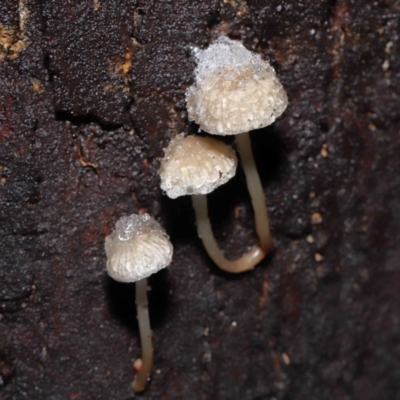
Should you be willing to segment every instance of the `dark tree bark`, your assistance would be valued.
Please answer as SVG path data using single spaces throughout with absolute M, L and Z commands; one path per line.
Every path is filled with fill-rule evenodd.
M 0 0 L 0 398 L 5 399 L 132 399 L 133 361 L 141 356 L 132 285 L 115 283 L 105 273 L 104 239 L 120 216 L 147 210 L 168 230 L 176 251 L 171 267 L 151 278 L 150 311 L 154 330 L 155 362 L 152 382 L 142 397 L 146 399 L 200 399 L 371 400 L 400 398 L 400 173 L 400 80 L 399 1 L 393 0 L 222 0 Z M 241 41 L 273 64 L 288 93 L 290 106 L 274 126 L 252 133 L 253 147 L 268 201 L 276 252 L 251 272 L 236 277 L 219 272 L 205 253 L 196 234 L 190 198 L 170 200 L 161 195 L 157 170 L 165 146 L 174 135 L 198 130 L 186 120 L 185 89 L 193 82 L 195 65 L 190 46 L 205 47 L 221 33 Z M 217 238 L 229 258 L 237 257 L 255 242 L 253 217 L 242 171 L 236 178 L 209 196 L 211 217 Z

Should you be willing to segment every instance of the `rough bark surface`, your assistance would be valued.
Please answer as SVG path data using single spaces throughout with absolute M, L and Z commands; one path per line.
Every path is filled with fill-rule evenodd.
M 400 398 L 400 247 L 400 78 L 399 1 L 393 0 L 201 0 L 0 0 L 0 399 L 132 399 L 133 361 L 141 355 L 132 286 L 111 281 L 105 273 L 104 238 L 121 215 L 147 210 L 167 228 L 176 251 L 171 267 L 151 278 L 150 310 L 154 332 L 155 362 L 153 378 L 142 399 L 376 400 Z M 272 127 L 252 133 L 254 150 L 268 201 L 276 252 L 250 273 L 232 277 L 218 271 L 204 252 L 196 232 L 189 198 L 170 200 L 161 195 L 157 170 L 162 150 L 176 133 L 196 131 L 196 126 L 188 123 L 184 98 L 185 88 L 193 82 L 194 63 L 190 46 L 205 47 L 223 32 L 273 63 L 289 95 L 290 107 Z M 254 241 L 253 215 L 241 171 L 236 178 L 210 196 L 211 217 L 218 240 L 230 258 L 241 255 Z

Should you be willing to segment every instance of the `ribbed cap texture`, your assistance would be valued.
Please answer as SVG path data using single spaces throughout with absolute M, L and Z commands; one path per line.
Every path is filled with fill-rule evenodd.
M 189 119 L 199 124 L 201 129 L 211 134 L 222 135 L 233 135 L 264 127 L 273 123 L 283 112 L 286 108 L 288 103 L 286 92 L 279 81 L 273 68 L 257 54 L 249 51 L 240 42 L 231 40 L 226 37 L 220 37 L 205 50 L 195 49 L 195 55 L 198 65 L 195 71 L 196 81 L 186 92 L 186 97 Z
M 179 135 L 174 138 L 165 150 L 165 155 L 161 163 L 159 173 L 161 180 L 161 187 L 170 198 L 176 198 L 183 195 L 202 194 L 206 194 L 211 192 L 221 185 L 225 183 L 235 175 L 237 164 L 237 158 L 235 153 L 232 148 L 219 141 L 212 138 L 196 136 L 183 137 Z
M 109 275 L 114 279 L 121 282 L 134 282 L 146 278 L 152 274 L 167 266 L 172 261 L 173 248 L 168 236 L 158 222 L 153 219 L 149 214 L 144 214 L 140 215 L 132 214 L 133 215 L 123 217 L 117 221 L 115 230 L 105 239 L 105 249 L 107 257 L 107 270 Z

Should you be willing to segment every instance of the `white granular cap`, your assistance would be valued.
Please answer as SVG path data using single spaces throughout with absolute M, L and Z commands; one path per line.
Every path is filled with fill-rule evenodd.
M 235 175 L 237 164 L 237 158 L 233 149 L 222 142 L 209 137 L 192 136 L 184 137 L 179 135 L 174 138 L 165 150 L 165 155 L 161 162 L 159 173 L 161 180 L 161 187 L 170 198 L 176 198 L 183 195 L 202 194 L 206 194 L 211 192 L 221 185 L 225 183 Z
M 195 49 L 195 55 L 198 65 L 195 71 L 197 81 L 186 91 L 186 97 L 189 119 L 199 124 L 201 129 L 209 133 L 219 135 L 233 135 L 264 127 L 273 123 L 283 112 L 286 108 L 288 103 L 287 94 L 278 79 L 274 70 L 268 62 L 262 60 L 260 55 L 249 51 L 240 42 L 231 40 L 226 37 L 220 37 L 205 50 Z
M 105 249 L 107 257 L 107 270 L 109 275 L 114 279 L 121 282 L 134 282 L 145 278 L 165 267 L 171 262 L 173 252 L 173 248 L 168 236 L 158 222 L 153 219 L 149 214 L 144 214 L 140 215 L 132 214 L 133 215 L 123 217 L 117 221 L 116 228 L 105 240 Z

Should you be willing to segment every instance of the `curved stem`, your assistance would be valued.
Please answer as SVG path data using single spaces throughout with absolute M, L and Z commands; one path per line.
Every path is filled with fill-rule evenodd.
M 136 295 L 137 315 L 139 326 L 142 354 L 142 364 L 132 384 L 135 392 L 139 392 L 144 390 L 147 384 L 152 369 L 153 361 L 153 348 L 151 335 L 152 335 L 149 318 L 147 294 L 147 280 L 146 278 L 136 282 Z
M 259 246 L 255 246 L 247 253 L 240 258 L 232 261 L 225 258 L 224 254 L 222 253 L 213 234 L 209 218 L 208 217 L 208 207 L 206 195 L 191 195 L 192 203 L 195 211 L 198 235 L 201 239 L 208 254 L 218 267 L 227 272 L 234 273 L 238 273 L 253 269 L 266 255 L 264 251 Z
M 265 196 L 256 167 L 252 151 L 249 133 L 247 132 L 235 136 L 238 150 L 240 156 L 242 165 L 246 178 L 248 190 L 250 195 L 255 216 L 255 224 L 257 233 L 262 247 L 266 254 L 275 247 L 270 233 L 269 221 Z

